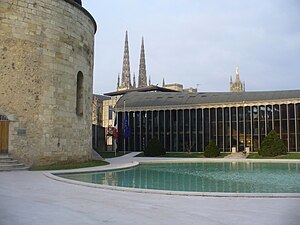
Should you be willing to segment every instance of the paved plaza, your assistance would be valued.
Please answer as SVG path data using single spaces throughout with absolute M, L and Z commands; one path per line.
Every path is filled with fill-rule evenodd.
M 0 225 L 97 225 L 102 224 L 125 225 L 142 224 L 147 225 L 153 224 L 157 225 L 161 224 L 180 225 L 188 224 L 219 225 L 251 225 L 255 224 L 268 225 L 298 225 L 300 220 L 299 208 L 300 204 L 300 198 L 244 198 L 222 197 L 183 196 L 117 191 L 83 186 L 61 182 L 49 178 L 42 172 L 20 171 L 16 172 L 0 172 Z M 132 161 L 131 155 L 111 160 L 111 166 L 118 165 Z

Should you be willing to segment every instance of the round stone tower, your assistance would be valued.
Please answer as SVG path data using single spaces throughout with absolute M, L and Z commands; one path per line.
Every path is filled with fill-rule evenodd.
M 7 147 L 0 147 L 0 154 L 8 154 L 22 162 L 28 165 L 37 165 L 61 162 L 71 162 L 90 160 L 92 147 L 92 121 L 91 117 L 94 45 L 94 35 L 96 31 L 96 24 L 94 19 L 81 5 L 81 0 L 1 0 L 0 7 L 0 118 L 6 118 L 8 125 L 7 131 L 1 128 L 1 119 L 0 120 L 0 141 L 9 143 Z

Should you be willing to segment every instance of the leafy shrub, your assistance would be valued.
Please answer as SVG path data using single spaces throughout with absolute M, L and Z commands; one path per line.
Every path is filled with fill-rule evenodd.
M 287 148 L 284 143 L 283 140 L 281 140 L 275 130 L 272 130 L 264 139 L 262 142 L 260 149 L 258 150 L 258 154 L 262 156 L 271 156 L 283 155 L 287 154 Z
M 152 157 L 165 155 L 166 154 L 166 150 L 165 149 L 161 143 L 158 139 L 151 139 L 148 143 L 148 144 L 145 150 L 144 151 L 144 155 L 148 157 Z
M 204 152 L 204 156 L 207 157 L 218 157 L 220 154 L 220 149 L 216 145 L 214 141 L 210 141 L 208 145 L 207 145 L 205 150 Z

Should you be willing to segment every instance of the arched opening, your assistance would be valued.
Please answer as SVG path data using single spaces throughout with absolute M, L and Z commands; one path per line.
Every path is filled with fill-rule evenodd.
M 8 154 L 8 146 L 9 128 L 9 121 L 7 117 L 3 115 L 0 115 L 0 154 Z
M 83 84 L 83 74 L 80 70 L 77 75 L 77 82 L 76 99 L 76 113 L 78 116 L 82 116 L 83 114 L 83 95 L 84 91 Z

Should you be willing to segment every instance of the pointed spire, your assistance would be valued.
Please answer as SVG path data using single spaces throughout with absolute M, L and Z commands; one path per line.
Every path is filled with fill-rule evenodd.
M 128 33 L 126 30 L 125 41 L 124 53 L 123 60 L 122 77 L 122 79 L 121 88 L 128 89 L 132 88 L 131 82 L 130 71 L 129 51 L 128 42 Z
M 139 68 L 138 87 L 142 87 L 147 86 L 147 82 L 146 69 L 145 57 L 144 42 L 144 38 L 142 37 L 141 51 L 140 54 L 140 61 Z
M 166 86 L 165 85 L 165 81 L 163 77 L 162 87 Z
M 234 84 L 232 81 L 232 77 L 230 77 L 230 91 L 233 92 L 245 92 L 245 82 L 242 83 L 240 79 L 239 73 L 239 69 L 240 68 L 236 67 L 236 78 Z

